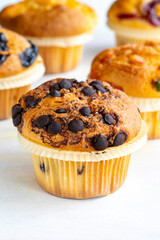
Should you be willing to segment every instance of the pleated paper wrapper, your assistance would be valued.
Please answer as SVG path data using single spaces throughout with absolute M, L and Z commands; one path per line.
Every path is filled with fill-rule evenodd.
M 31 152 L 34 167 L 37 180 L 40 186 L 46 191 L 54 195 L 61 197 L 78 199 L 82 199 L 103 196 L 111 194 L 119 188 L 123 183 L 127 175 L 131 154 L 143 146 L 147 140 L 147 128 L 145 122 L 142 121 L 141 129 L 138 135 L 130 141 L 118 147 L 109 148 L 102 152 L 84 152 L 62 151 L 40 145 L 26 139 L 20 134 L 17 135 L 21 144 L 25 149 Z

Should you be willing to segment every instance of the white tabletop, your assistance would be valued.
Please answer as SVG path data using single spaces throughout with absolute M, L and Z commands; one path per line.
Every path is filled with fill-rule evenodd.
M 27 239 L 42 240 L 50 239 L 59 240 L 160 240 L 160 140 L 149 141 L 139 152 L 133 154 L 130 165 L 127 178 L 123 186 L 116 192 L 109 196 L 100 198 L 85 200 L 76 200 L 64 199 L 53 196 L 43 191 L 36 182 L 30 154 L 21 148 L 16 137 L 16 130 L 12 125 L 11 120 L 0 121 L 0 240 L 29 240 Z M 106 5 L 111 2 L 104 0 L 100 0 L 98 4 L 97 0 L 92 0 L 91 5 L 95 7 L 101 16 L 101 22 L 92 41 L 86 45 L 82 63 L 77 69 L 68 73 L 52 76 L 46 76 L 33 86 L 38 86 L 40 83 L 52 78 L 59 76 L 66 77 L 74 77 L 80 80 L 85 80 L 90 68 L 91 61 L 96 54 L 103 49 L 107 48 L 114 45 L 114 37 L 111 31 L 107 30 L 105 26 L 104 15 L 106 12 Z

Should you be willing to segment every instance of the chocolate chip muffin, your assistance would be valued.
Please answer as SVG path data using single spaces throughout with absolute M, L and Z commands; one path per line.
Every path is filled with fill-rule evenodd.
M 118 0 L 113 3 L 108 13 L 108 26 L 115 31 L 116 35 L 117 44 L 119 45 L 125 43 L 143 43 L 147 41 L 159 42 L 160 44 L 160 20 L 159 16 L 160 12 L 160 1 L 158 0 Z
M 85 177 L 95 178 L 95 174 L 91 171 L 90 175 L 86 168 L 91 166 L 91 162 L 93 165 L 93 170 L 96 171 L 97 163 L 102 160 L 102 154 L 104 160 L 108 159 L 108 155 L 110 160 L 101 164 L 107 171 L 108 163 L 112 164 L 116 157 L 117 167 L 123 162 L 127 170 L 131 151 L 128 148 L 127 152 L 117 150 L 123 146 L 127 149 L 128 144 L 130 145 L 134 140 L 137 145 L 137 138 L 142 129 L 141 118 L 140 114 L 136 107 L 128 98 L 126 94 L 112 87 L 107 83 L 94 80 L 87 80 L 87 82 L 79 82 L 75 79 L 56 79 L 47 82 L 35 89 L 22 96 L 19 101 L 12 109 L 13 124 L 17 127 L 19 134 L 20 141 L 24 147 L 32 152 L 33 161 L 38 182 L 44 189 L 56 195 L 65 197 L 82 198 L 105 195 L 110 193 L 109 185 L 107 189 L 99 190 L 97 193 L 88 187 L 87 193 L 81 185 Z M 112 191 L 115 191 L 122 183 L 126 175 L 126 170 L 124 175 L 120 170 L 121 181 L 114 186 Z M 83 174 L 80 181 L 73 189 L 69 189 L 78 176 Z M 60 181 L 68 181 L 71 178 L 69 185 L 60 186 Z M 102 169 L 99 169 L 98 178 L 102 177 Z M 116 155 L 112 158 L 112 150 L 116 149 Z M 46 183 L 48 176 L 50 179 L 48 184 Z M 65 165 L 67 169 L 62 169 Z M 76 190 L 77 186 L 80 189 Z
M 155 43 L 147 43 L 143 45 L 135 44 L 127 44 L 114 48 L 105 50 L 96 56 L 92 63 L 90 75 L 91 78 L 95 78 L 104 81 L 109 82 L 113 86 L 124 91 L 125 93 L 129 95 L 132 100 L 135 103 L 142 113 L 142 117 L 148 124 L 149 129 L 148 134 L 149 139 L 160 138 L 160 127 L 159 123 L 160 111 L 160 68 L 159 64 L 160 60 L 160 45 Z
M 11 116 L 11 107 L 17 102 L 21 95 L 28 91 L 32 82 L 37 80 L 43 75 L 44 71 L 44 67 L 43 62 L 41 58 L 38 53 L 38 48 L 30 41 L 25 40 L 24 38 L 17 34 L 3 28 L 0 28 L 0 100 L 2 104 L 0 106 L 0 119 L 7 118 Z
M 0 22 L 3 26 L 7 28 L 15 31 L 26 37 L 34 42 L 38 45 L 41 54 L 44 59 L 46 65 L 47 73 L 54 73 L 67 71 L 73 69 L 79 63 L 82 54 L 83 44 L 91 38 L 93 30 L 97 24 L 97 17 L 95 12 L 90 7 L 85 4 L 72 0 L 59 0 L 61 1 L 53 0 L 42 1 L 38 0 L 29 0 L 27 1 L 22 1 L 13 5 L 5 7 L 0 14 Z

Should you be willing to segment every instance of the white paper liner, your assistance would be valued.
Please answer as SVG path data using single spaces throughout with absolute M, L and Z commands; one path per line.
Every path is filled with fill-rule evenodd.
M 151 112 L 160 111 L 160 98 L 145 98 L 131 97 L 131 96 L 129 97 L 134 104 L 138 107 L 141 112 Z
M 62 150 L 58 150 L 54 148 L 45 147 L 45 146 L 35 143 L 25 138 L 19 133 L 18 134 L 18 138 L 22 146 L 28 151 L 36 155 L 66 161 L 84 162 L 88 162 L 92 161 L 96 162 L 104 160 L 109 160 L 115 158 L 117 158 L 128 155 L 134 152 L 140 148 L 146 143 L 147 139 L 147 127 L 146 123 L 142 120 L 142 123 L 140 131 L 138 135 L 133 139 L 132 140 L 117 147 L 112 147 L 105 149 L 107 150 L 96 152 L 98 151 L 87 152 L 67 151 Z
M 144 29 L 139 29 L 131 27 L 124 26 L 119 24 L 112 23 L 109 19 L 107 23 L 110 28 L 115 31 L 118 35 L 123 36 L 129 37 L 135 39 L 139 39 L 147 41 L 151 41 L 155 40 L 156 41 L 160 41 L 160 29 L 158 28 L 151 30 Z
M 89 33 L 85 33 L 80 35 L 67 37 L 28 37 L 27 35 L 27 39 L 28 39 L 34 42 L 37 46 L 44 47 L 48 47 L 52 46 L 59 47 L 63 47 L 63 48 L 75 46 L 81 45 L 89 41 L 92 37 L 92 33 L 90 31 Z
M 21 73 L 10 77 L 0 78 L 0 90 L 8 89 L 13 88 L 21 87 L 32 84 L 32 83 L 36 81 L 42 77 L 45 71 L 45 68 L 43 64 L 42 58 L 39 56 L 37 60 L 37 62 L 34 66 L 27 70 Z

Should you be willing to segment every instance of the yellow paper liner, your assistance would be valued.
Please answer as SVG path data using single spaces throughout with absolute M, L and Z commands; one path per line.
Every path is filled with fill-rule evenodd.
M 142 119 L 146 121 L 148 128 L 148 139 L 159 139 L 160 137 L 160 111 L 155 111 L 153 112 L 142 112 Z
M 14 76 L 2 78 L 0 78 L 0 90 L 9 89 L 13 88 L 24 87 L 25 85 L 29 85 L 36 81 L 42 77 L 45 71 L 45 68 L 42 61 L 42 58 L 39 56 L 37 60 L 38 60 L 36 64 L 23 72 Z
M 21 144 L 25 149 L 31 152 L 35 172 L 37 180 L 40 186 L 46 191 L 57 196 L 61 197 L 79 199 L 98 197 L 108 195 L 120 188 L 126 177 L 128 169 L 131 153 L 137 150 L 145 144 L 147 140 L 147 128 L 145 122 L 142 121 L 141 129 L 138 135 L 130 141 L 118 147 L 109 148 L 102 152 L 84 152 L 62 151 L 53 148 L 45 147 L 39 144 L 30 141 L 26 139 L 20 134 L 17 135 Z
M 66 37 L 29 37 L 27 36 L 28 39 L 34 42 L 37 46 L 46 47 L 60 47 L 64 48 L 71 47 L 75 46 L 82 45 L 91 40 L 93 33 L 91 32 L 87 32 L 89 33 L 86 33 L 78 35 Z
M 32 154 L 32 158 L 37 181 L 42 188 L 46 191 L 52 194 L 57 196 L 66 198 L 83 199 L 104 196 L 108 195 L 119 189 L 123 183 L 127 175 L 130 159 L 130 155 L 112 159 L 107 161 L 89 162 L 88 161 L 84 162 L 67 161 L 59 160 L 52 158 L 45 157 Z
M 30 90 L 30 85 L 25 85 L 27 86 L 17 88 L 13 88 L 9 89 L 0 90 L 0 120 L 10 118 L 11 116 L 11 110 L 13 105 L 16 104 L 21 96 Z
M 160 42 L 160 32 L 159 28 L 157 28 L 154 30 L 148 30 L 138 29 L 121 25 L 119 24 L 114 23 L 109 20 L 108 21 L 108 25 L 111 29 L 115 31 L 116 35 L 117 45 L 120 45 L 126 43 L 143 43 L 147 41 L 158 42 Z
M 129 97 L 134 104 L 138 107 L 141 112 L 149 112 L 160 111 L 160 98 L 147 98 L 131 97 L 131 96 Z
M 43 146 L 45 145 L 38 144 L 25 138 L 19 133 L 18 132 L 18 137 L 21 144 L 24 148 L 33 154 L 40 156 L 52 158 L 59 160 L 79 162 L 89 162 L 93 161 L 96 162 L 104 160 L 110 160 L 110 159 L 122 157 L 130 154 L 134 152 L 140 148 L 146 143 L 147 139 L 147 128 L 146 124 L 143 120 L 142 123 L 140 131 L 137 136 L 128 142 L 125 143 L 117 147 L 112 147 L 105 149 L 107 150 L 101 151 L 83 152 L 71 151 L 57 150 L 59 149 Z
M 44 61 L 46 68 L 46 72 L 47 74 L 60 73 L 69 71 L 73 69 L 78 65 L 81 60 L 83 51 L 83 47 L 81 44 L 80 46 L 76 46 L 64 48 L 60 47 L 39 47 L 39 51 Z

